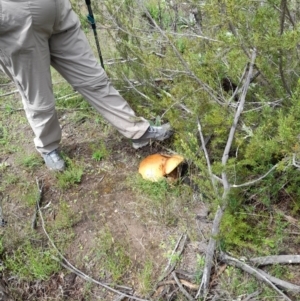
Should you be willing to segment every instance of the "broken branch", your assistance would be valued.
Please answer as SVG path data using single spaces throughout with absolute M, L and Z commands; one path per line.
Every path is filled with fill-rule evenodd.
M 213 258 L 217 242 L 217 238 L 219 233 L 220 224 L 225 210 L 226 209 L 228 200 L 227 201 L 228 194 L 230 190 L 230 185 L 227 176 L 226 171 L 222 172 L 223 192 L 221 203 L 218 207 L 213 223 L 211 235 L 207 249 L 206 253 L 204 269 L 203 270 L 203 274 L 200 286 L 196 296 L 197 299 L 199 296 L 204 297 L 208 294 L 209 290 L 209 286 L 211 271 L 213 264 Z M 253 70 L 254 63 L 256 58 L 256 49 L 254 48 L 252 52 L 252 56 L 247 77 L 243 86 L 239 105 L 236 111 L 234 118 L 223 154 L 222 159 L 222 165 L 225 167 L 227 163 L 229 156 L 230 149 L 233 141 L 237 125 L 241 114 L 243 109 Z
M 250 262 L 257 264 L 259 266 L 274 264 L 299 264 L 300 262 L 300 255 L 278 255 L 276 256 L 269 256 L 252 258 L 251 257 Z
M 186 296 L 188 300 L 193 301 L 194 301 L 194 299 L 183 287 L 181 283 L 177 277 L 175 272 L 172 272 L 172 275 L 178 286 L 181 292 Z
M 44 184 L 43 181 L 39 181 L 37 177 L 36 180 L 36 182 L 38 190 L 38 196 L 36 202 L 35 211 L 32 220 L 32 229 L 36 229 L 37 225 L 37 221 L 38 213 L 41 203 L 42 199 L 43 189 Z
M 273 284 L 271 280 L 258 270 L 249 265 L 248 264 L 238 260 L 238 259 L 232 257 L 223 252 L 220 253 L 219 257 L 221 261 L 226 263 L 229 265 L 239 268 L 255 277 L 259 280 L 264 282 L 273 288 L 276 292 L 282 296 L 284 300 L 290 301 L 292 300 L 288 297 L 279 289 Z

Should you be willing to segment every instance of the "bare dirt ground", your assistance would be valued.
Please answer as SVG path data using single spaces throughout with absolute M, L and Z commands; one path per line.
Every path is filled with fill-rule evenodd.
M 64 265 L 66 260 L 76 268 L 77 272 L 61 265 L 58 269 L 42 281 L 34 277 L 19 277 L 15 269 L 13 273 L 3 267 L 0 285 L 2 292 L 7 292 L 11 297 L 2 300 L 133 300 L 137 299 L 150 300 L 189 300 L 179 289 L 175 282 L 171 272 L 176 270 L 176 275 L 184 284 L 185 289 L 194 297 L 199 286 L 207 243 L 210 235 L 212 217 L 209 212 L 209 204 L 202 202 L 201 194 L 185 184 L 184 175 L 178 183 L 169 183 L 163 198 L 157 198 L 154 192 L 160 188 L 153 184 L 144 187 L 138 169 L 140 161 L 148 155 L 160 152 L 165 153 L 172 150 L 172 139 L 164 143 L 155 143 L 140 150 L 134 150 L 129 140 L 124 138 L 105 122 L 93 111 L 88 110 L 82 115 L 82 110 L 70 109 L 59 109 L 58 113 L 63 132 L 61 150 L 69 165 L 66 172 L 74 170 L 74 166 L 83 172 L 79 181 L 67 187 L 62 187 L 59 176 L 46 168 L 33 146 L 33 135 L 22 110 L 19 98 L 15 93 L 1 101 L 1 131 L 0 174 L 3 216 L 7 224 L 1 228 L 2 257 L 3 261 L 9 256 L 17 256 L 16 250 L 22 249 L 27 241 L 47 252 L 51 252 L 53 261 L 59 257 L 52 244 L 59 249 L 65 259 L 59 261 Z M 215 300 L 234 300 L 233 296 L 238 296 L 239 300 L 249 300 L 249 292 L 256 292 L 261 285 L 254 281 L 253 277 L 223 264 L 216 264 L 217 269 L 212 272 L 211 287 Z M 275 209 L 281 211 L 286 223 L 281 225 L 287 234 L 282 243 L 281 254 L 300 254 L 299 244 L 297 240 L 298 222 L 289 215 L 288 202 L 283 194 Z M 40 216 L 37 220 L 37 229 L 31 229 L 38 193 L 36 180 L 43 181 L 43 187 L 41 209 L 44 225 Z M 299 270 L 297 266 L 290 266 L 288 274 L 285 267 L 278 267 L 278 275 L 290 275 L 285 279 L 300 286 Z M 20 260 L 16 258 L 14 264 L 20 269 L 34 264 L 31 258 L 27 256 Z M 271 290 L 266 297 L 255 297 L 250 300 L 282 300 Z M 94 153 L 104 148 L 105 156 L 100 160 L 95 160 Z M 25 159 L 33 157 L 36 164 L 28 164 Z M 4 92 L 13 90 L 13 86 L 3 87 Z M 290 300 L 300 300 L 293 293 Z M 71 180 L 63 180 L 64 184 L 68 184 Z M 275 222 L 270 217 L 270 225 Z M 104 284 L 115 291 L 103 287 Z M 127 298 L 121 294 L 132 296 Z
M 48 170 L 42 163 L 35 167 L 25 167 L 21 159 L 36 154 L 33 143 L 33 135 L 22 110 L 9 112 L 1 122 L 8 131 L 9 141 L 1 153 L 0 163 L 6 166 L 1 175 L 2 192 L 6 197 L 2 205 L 7 226 L 1 229 L 6 248 L 10 250 L 18 246 L 18 241 L 33 239 L 32 231 L 39 234 L 39 243 L 51 246 L 43 230 L 48 228 L 50 237 L 69 262 L 88 276 L 117 290 L 138 297 L 145 298 L 156 292 L 155 283 L 164 275 L 164 270 L 173 264 L 170 256 L 180 238 L 187 234 L 187 238 L 176 266 L 182 273 L 181 277 L 194 284 L 197 271 L 197 255 L 204 251 L 210 225 L 207 219 L 207 205 L 200 201 L 188 186 L 177 197 L 165 198 L 172 204 L 151 205 L 152 200 L 135 187 L 135 182 L 138 177 L 138 166 L 140 161 L 148 155 L 159 152 L 166 152 L 167 144 L 153 144 L 137 151 L 132 148 L 129 140 L 122 137 L 113 129 L 103 121 L 99 123 L 94 122 L 94 114 L 80 122 L 74 122 L 77 112 L 64 110 L 58 112 L 63 130 L 61 152 L 74 164 L 78 164 L 84 172 L 79 183 L 63 189 L 59 186 L 56 174 Z M 15 300 L 117 300 L 118 294 L 105 289 L 100 285 L 90 283 L 69 270 L 63 268 L 58 272 L 52 275 L 49 280 L 27 281 L 4 272 L 3 277 Z M 113 242 L 122 244 L 129 266 L 115 281 L 109 272 L 103 268 L 105 257 L 99 255 L 98 249 L 102 249 L 101 235 L 104 231 L 108 231 Z M 29 205 L 27 201 L 30 190 L 36 190 L 36 180 L 43 181 L 42 212 L 46 228 L 43 229 L 41 218 L 37 218 L 37 230 L 29 230 L 35 210 L 34 201 Z M 92 158 L 96 143 L 104 142 L 108 155 L 98 162 Z M 148 262 L 151 263 L 150 279 L 151 285 L 145 290 L 141 274 Z M 176 288 L 167 284 L 169 296 L 179 296 L 177 300 L 182 300 Z M 21 107 L 19 100 L 12 100 L 16 108 Z M 157 300 L 161 291 L 156 291 Z

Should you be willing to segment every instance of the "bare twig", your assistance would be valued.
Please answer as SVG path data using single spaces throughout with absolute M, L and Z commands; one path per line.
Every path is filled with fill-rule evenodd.
M 151 98 L 141 92 L 137 89 L 135 87 L 131 82 L 125 75 L 126 74 L 122 73 L 123 77 L 128 84 L 129 84 L 132 89 L 138 93 L 138 94 L 146 99 L 151 101 Z
M 236 188 L 242 187 L 249 186 L 256 183 L 257 182 L 258 182 L 264 178 L 268 175 L 275 169 L 277 168 L 278 164 L 277 164 L 273 166 L 267 173 L 260 177 L 254 180 L 241 184 L 237 185 L 235 184 L 231 185 L 231 187 Z
M 1 94 L 0 97 L 3 97 L 18 93 L 20 91 L 17 90 L 16 90 L 3 94 Z
M 118 297 L 113 300 L 115 301 L 121 301 L 125 299 L 127 297 L 123 295 L 119 296 Z
M 292 300 L 288 297 L 280 290 L 264 275 L 261 272 L 247 264 L 237 259 L 230 256 L 223 252 L 221 252 L 220 257 L 219 255 L 220 260 L 228 264 L 229 265 L 237 267 L 250 274 L 257 278 L 259 280 L 264 282 L 273 288 L 276 292 L 282 296 L 284 300 L 290 301 Z
M 250 294 L 244 299 L 242 300 L 245 301 L 249 301 L 253 298 L 258 296 L 261 292 L 262 291 L 256 291 Z
M 35 211 L 32 220 L 32 229 L 36 229 L 37 225 L 37 222 L 38 212 L 41 205 L 43 192 L 43 187 L 44 185 L 43 180 L 39 181 L 37 177 L 36 180 L 36 182 L 38 190 L 38 196 L 36 202 Z
M 229 27 L 234 36 L 238 39 L 238 37 L 239 39 L 238 34 L 235 27 L 234 26 L 232 22 L 229 22 Z M 241 46 L 241 47 L 248 58 L 250 58 L 250 54 L 248 52 L 246 48 L 242 43 Z
M 296 161 L 296 155 L 294 152 L 292 162 L 293 166 L 297 167 L 295 168 L 300 168 L 300 164 L 299 166 L 298 161 Z
M 0 192 L 0 226 L 3 227 L 7 224 L 7 221 L 5 220 L 4 219 L 3 211 L 2 202 L 4 199 L 5 198 L 2 192 Z M 9 196 L 7 196 L 7 200 L 9 200 Z
M 176 251 L 179 256 L 180 256 L 184 249 L 187 239 L 187 235 L 184 233 L 183 233 L 178 240 L 174 249 L 173 250 L 167 265 L 164 271 L 162 276 L 159 279 L 160 282 L 162 280 L 166 277 L 173 271 L 176 265 L 176 261 L 175 263 L 172 263 L 172 257 L 175 253 Z M 177 250 L 179 246 L 180 246 L 179 250 L 177 251 Z
M 176 244 L 168 261 L 168 263 L 166 267 L 165 266 L 164 274 L 167 270 L 168 271 L 169 268 L 171 264 L 172 258 L 172 257 L 175 253 L 184 235 L 184 233 L 182 233 Z
M 273 264 L 299 264 L 300 262 L 300 255 L 278 255 L 276 256 L 272 256 L 258 257 L 249 259 L 250 261 L 251 262 L 256 264 L 259 266 L 261 266 Z
M 75 93 L 68 94 L 57 98 L 54 100 L 63 100 L 61 99 L 67 100 L 72 99 L 81 95 L 77 92 L 73 92 Z
M 258 273 L 259 272 L 272 282 L 272 283 L 286 291 L 289 291 L 295 293 L 300 293 L 300 286 L 296 285 L 291 283 L 277 278 L 270 275 L 264 271 L 260 269 L 257 269 Z
M 209 155 L 206 146 L 205 140 L 203 135 L 202 128 L 199 118 L 197 118 L 198 130 L 200 136 L 201 144 L 203 151 L 204 152 L 207 165 L 208 170 L 212 184 L 212 185 L 214 189 L 215 194 L 218 195 L 217 189 L 215 184 L 215 180 L 216 180 L 212 172 L 212 170 Z
M 217 240 L 216 240 L 219 233 L 220 224 L 225 210 L 228 202 L 227 197 L 230 189 L 230 185 L 225 170 L 222 174 L 223 189 L 222 202 L 218 207 L 216 213 L 213 223 L 210 240 L 206 251 L 205 266 L 204 264 L 203 274 L 200 286 L 198 291 L 196 297 L 203 296 L 203 297 L 207 295 L 209 291 L 209 284 L 212 266 L 213 266 L 213 258 L 216 246 Z M 238 122 L 243 109 L 246 97 L 247 92 L 249 88 L 251 78 L 253 70 L 254 63 L 256 58 L 256 49 L 253 49 L 252 53 L 251 62 L 249 68 L 248 74 L 243 87 L 242 91 L 239 105 L 235 114 L 233 123 L 230 130 L 227 141 L 222 158 L 222 164 L 225 168 L 229 157 L 229 152 L 231 147 Z
M 198 285 L 191 283 L 189 281 L 182 279 L 180 279 L 178 278 L 181 284 L 187 287 L 192 290 L 198 290 Z M 158 287 L 172 284 L 174 284 L 177 282 L 174 280 L 165 280 L 167 281 L 163 281 L 159 283 L 158 282 Z M 176 271 L 173 272 L 176 273 Z
M 293 94 L 288 86 L 285 76 L 283 68 L 283 60 L 284 62 L 283 55 L 283 51 L 280 47 L 279 52 L 279 71 L 281 79 L 283 86 L 287 93 L 291 96 Z M 286 0 L 282 0 L 281 2 L 281 6 L 280 25 L 280 35 L 282 36 L 284 32 L 284 25 L 286 13 L 286 9 L 287 5 L 286 4 Z
M 181 292 L 186 296 L 188 300 L 193 301 L 194 301 L 194 299 L 183 287 L 181 283 L 177 277 L 175 272 L 172 272 L 172 275 L 178 286 Z
M 152 17 L 142 1 L 141 0 L 139 1 L 144 10 L 147 17 L 151 22 L 156 29 L 158 30 L 162 37 L 164 37 L 173 50 L 175 54 L 185 69 L 188 75 L 196 81 L 211 97 L 213 99 L 218 103 L 220 104 L 220 102 L 213 89 L 208 85 L 200 80 L 196 75 L 190 68 L 180 53 L 164 31 L 161 28 Z

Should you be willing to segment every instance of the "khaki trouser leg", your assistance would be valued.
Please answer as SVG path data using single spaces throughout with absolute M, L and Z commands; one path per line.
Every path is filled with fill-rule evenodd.
M 12 0 L 8 1 L 0 0 L 0 66 L 15 82 L 21 94 L 26 115 L 35 135 L 34 141 L 38 151 L 42 153 L 50 152 L 58 147 L 61 137 L 61 131 L 55 111 L 55 102 L 52 89 L 50 63 L 60 72 L 73 87 L 79 92 L 113 125 L 126 137 L 136 139 L 142 136 L 150 124 L 145 119 L 136 117 L 134 113 L 128 104 L 111 85 L 104 71 L 97 62 L 81 29 L 78 18 L 72 10 L 68 0 Z
M 126 137 L 136 139 L 141 137 L 149 127 L 149 123 L 143 118 L 137 117 L 126 101 L 121 96 L 112 85 L 103 69 L 96 60 L 85 35 L 81 29 L 78 18 L 64 18 L 69 10 L 72 15 L 71 7 L 66 5 L 64 8 L 63 17 L 60 21 L 58 27 L 54 29 L 58 34 L 53 34 L 49 42 L 51 57 L 51 64 L 79 93 L 83 95 L 88 102 L 108 121 L 122 134 Z M 61 28 L 68 28 L 68 30 L 61 31 Z
M 55 104 L 52 89 L 50 69 L 50 53 L 48 44 L 48 40 L 51 35 L 56 12 L 55 1 L 44 0 L 32 1 L 16 0 L 4 1 L 0 0 L 0 64 L 4 72 L 14 80 L 21 95 L 26 115 L 35 135 L 34 141 L 37 149 L 42 153 L 46 153 L 58 147 L 61 137 L 61 130 L 59 125 L 54 107 Z

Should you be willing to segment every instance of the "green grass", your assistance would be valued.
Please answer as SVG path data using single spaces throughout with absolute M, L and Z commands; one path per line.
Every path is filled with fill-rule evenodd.
M 138 273 L 139 284 L 139 288 L 140 292 L 142 295 L 146 295 L 150 293 L 152 291 L 153 287 L 153 281 L 152 277 L 153 269 L 153 263 L 151 260 L 147 260 L 144 265 L 142 270 Z
M 96 161 L 100 161 L 108 157 L 110 153 L 106 147 L 105 143 L 102 141 L 101 141 L 97 144 L 93 144 L 92 143 L 91 148 L 93 152 L 92 155 L 92 159 Z
M 19 164 L 27 169 L 31 170 L 35 170 L 40 167 L 43 166 L 43 160 L 41 156 L 37 154 L 30 154 L 28 155 L 24 155 L 19 157 L 17 161 Z
M 98 260 L 101 264 L 102 275 L 108 273 L 112 280 L 117 283 L 128 271 L 130 269 L 131 263 L 130 258 L 128 254 L 129 244 L 125 240 L 121 239 L 115 239 L 109 229 L 107 227 L 101 231 L 97 240 L 96 247 L 96 255 Z
M 186 186 L 180 185 L 177 183 L 173 184 L 168 182 L 167 179 L 163 179 L 157 182 L 153 182 L 145 180 L 139 175 L 138 175 L 128 178 L 128 182 L 133 191 L 139 195 L 140 203 L 144 212 L 146 210 L 150 217 L 157 221 L 165 225 L 171 226 L 176 224 L 178 220 L 177 211 L 183 212 L 188 204 L 187 203 L 190 198 L 190 188 Z
M 52 259 L 52 253 L 49 249 L 45 249 L 41 246 L 35 245 L 28 240 L 19 245 L 17 249 L 13 250 L 12 254 L 6 254 L 5 259 L 5 267 L 9 269 L 13 275 L 17 275 L 19 278 L 29 280 L 37 279 L 41 280 L 45 280 L 54 273 L 60 269 L 60 265 Z
M 60 189 L 67 189 L 75 185 L 80 183 L 84 172 L 84 168 L 81 164 L 75 163 L 69 158 L 63 155 L 67 167 L 65 171 L 56 174 L 57 183 Z
M 1 123 L 0 124 L 0 146 L 4 146 L 8 144 L 9 142 L 9 137 L 7 128 Z

